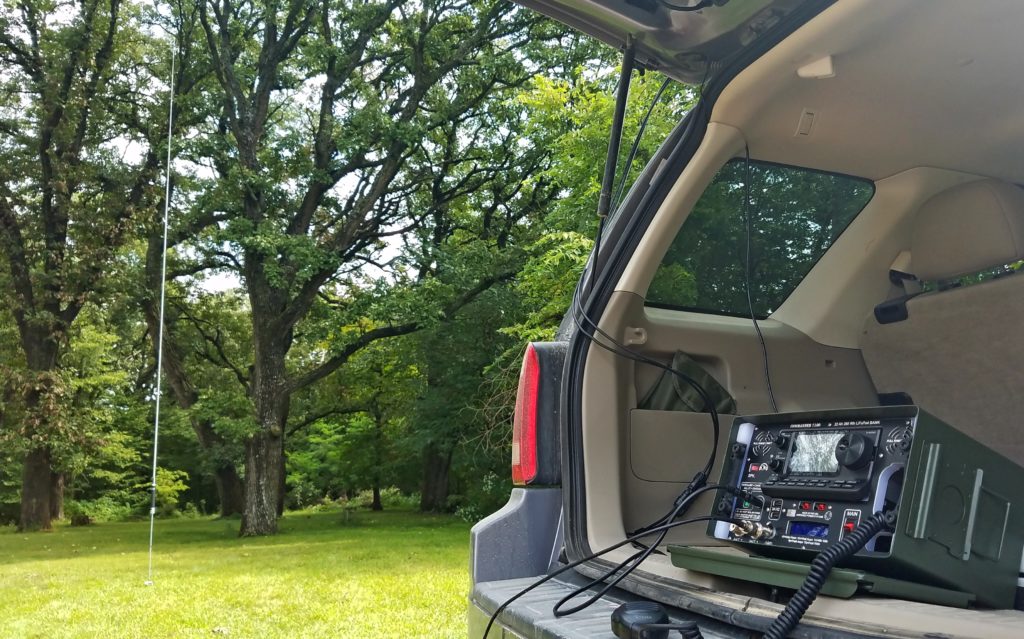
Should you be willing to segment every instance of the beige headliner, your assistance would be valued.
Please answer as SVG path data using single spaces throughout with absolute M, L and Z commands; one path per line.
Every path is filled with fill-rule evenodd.
M 753 157 L 851 174 L 878 180 L 915 167 L 929 166 L 1018 181 L 1024 176 L 1024 107 L 1024 82 L 1022 78 L 1024 3 L 1019 0 L 909 0 L 893 1 L 841 0 L 757 61 L 730 83 L 717 103 L 711 119 L 745 131 Z M 824 79 L 801 79 L 795 69 L 825 55 L 833 55 L 836 76 Z M 810 137 L 795 137 L 799 117 L 805 107 L 818 113 Z

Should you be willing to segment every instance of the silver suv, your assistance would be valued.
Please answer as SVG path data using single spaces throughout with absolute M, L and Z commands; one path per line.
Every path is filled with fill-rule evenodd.
M 1024 360 L 1024 276 L 1017 275 L 1024 249 L 1024 78 L 1024 4 L 1018 0 L 835 0 L 521 0 L 529 6 L 625 51 L 625 61 L 701 87 L 702 99 L 668 137 L 622 203 L 602 225 L 600 242 L 556 342 L 531 345 L 525 357 L 516 412 L 512 494 L 509 504 L 473 527 L 468 637 L 479 639 L 495 612 L 492 637 L 612 637 L 611 614 L 625 601 L 661 603 L 673 622 L 695 621 L 705 637 L 751 637 L 765 631 L 783 610 L 792 591 L 676 567 L 664 545 L 719 546 L 701 523 L 674 528 L 640 565 L 597 600 L 602 583 L 592 584 L 565 605 L 596 601 L 573 615 L 553 615 L 556 603 L 646 547 L 625 542 L 627 535 L 661 519 L 698 473 L 715 481 L 734 416 L 913 403 L 1018 464 L 1023 464 Z M 962 608 L 860 592 L 848 598 L 818 596 L 790 637 L 1018 638 L 1024 636 L 1024 612 L 1012 609 Z M 687 402 L 687 389 L 665 386 L 664 369 L 684 366 L 713 386 L 721 433 L 716 437 L 702 402 Z M 711 494 L 693 500 L 687 516 L 712 513 Z M 503 607 L 512 596 L 558 570 L 559 574 Z M 620 547 L 593 560 L 590 553 L 618 543 Z M 715 468 L 704 467 L 717 446 Z

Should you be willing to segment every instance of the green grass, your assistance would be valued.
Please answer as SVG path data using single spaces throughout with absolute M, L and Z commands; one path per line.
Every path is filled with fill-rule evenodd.
M 157 520 L 154 567 L 155 585 L 146 587 L 148 522 L 108 523 L 82 528 L 59 527 L 52 533 L 18 534 L 11 528 L 0 528 L 0 634 L 2 638 L 124 637 L 169 638 L 216 637 L 243 638 L 341 637 L 357 639 L 391 637 L 465 637 L 466 594 L 468 590 L 468 525 L 449 517 L 421 515 L 407 512 L 359 513 L 346 525 L 340 511 L 292 513 L 281 521 L 281 534 L 271 538 L 238 539 L 238 520 Z

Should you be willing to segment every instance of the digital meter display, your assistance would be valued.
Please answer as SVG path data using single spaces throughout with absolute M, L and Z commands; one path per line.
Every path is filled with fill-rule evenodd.
M 824 539 L 828 537 L 829 529 L 829 525 L 811 522 L 791 521 L 789 527 L 789 535 L 800 536 Z
M 798 432 L 795 438 L 793 448 L 788 467 L 789 472 L 810 473 L 819 474 L 834 473 L 838 471 L 839 465 L 835 453 L 836 445 L 845 434 L 844 432 L 829 431 L 831 432 Z

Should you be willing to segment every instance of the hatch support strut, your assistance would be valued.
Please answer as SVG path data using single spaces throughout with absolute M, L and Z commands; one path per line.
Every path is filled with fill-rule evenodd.
M 634 42 L 632 36 L 627 35 L 622 61 L 620 76 L 617 91 L 616 101 L 605 167 L 602 181 L 597 214 L 604 219 L 610 213 L 612 191 L 620 145 L 625 111 L 627 104 L 630 83 L 635 60 Z

